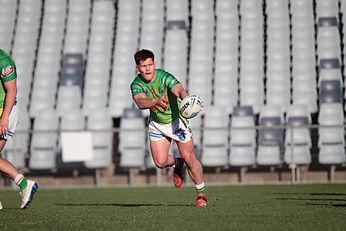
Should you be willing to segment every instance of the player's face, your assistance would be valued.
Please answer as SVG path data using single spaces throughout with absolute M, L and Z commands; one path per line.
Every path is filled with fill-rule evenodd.
M 141 75 L 146 81 L 151 82 L 155 79 L 155 71 L 156 67 L 155 66 L 155 62 L 150 58 L 147 59 L 143 61 L 140 61 L 140 62 L 137 67 Z

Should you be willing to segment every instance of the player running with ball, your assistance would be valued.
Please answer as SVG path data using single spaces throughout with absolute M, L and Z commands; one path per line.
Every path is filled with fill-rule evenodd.
M 196 159 L 194 151 L 194 142 L 192 138 L 192 134 L 187 120 L 180 115 L 179 110 L 179 99 L 184 99 L 188 94 L 181 83 L 171 74 L 161 69 L 156 69 L 156 65 L 154 59 L 154 54 L 148 50 L 143 49 L 136 52 L 134 55 L 135 62 L 139 73 L 135 78 L 131 85 L 132 96 L 135 102 L 140 109 L 150 109 L 150 115 L 148 123 L 148 133 L 150 141 L 150 146 L 152 157 L 156 166 L 161 169 L 169 167 L 174 167 L 174 175 L 173 180 L 176 188 L 181 188 L 183 181 L 183 173 L 182 175 L 184 161 L 187 167 L 188 172 L 192 180 L 196 185 L 197 197 L 196 207 L 204 207 L 208 205 L 206 192 L 203 177 L 203 171 L 201 163 Z M 172 139 L 176 141 L 181 157 L 174 159 L 173 155 L 168 153 Z

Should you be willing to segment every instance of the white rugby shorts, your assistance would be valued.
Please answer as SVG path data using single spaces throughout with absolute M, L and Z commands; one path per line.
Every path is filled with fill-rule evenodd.
M 16 129 L 19 119 L 19 111 L 16 105 L 14 105 L 12 109 L 9 117 L 9 121 L 8 130 L 4 136 L 0 135 L 0 140 L 7 140 L 9 138 L 14 136 L 15 129 Z M 1 112 L 2 114 L 2 111 Z
M 183 142 L 182 143 L 190 141 L 192 138 L 192 133 L 189 124 L 187 120 L 180 117 L 169 123 L 165 124 L 156 122 L 149 118 L 148 123 L 148 135 L 150 140 L 153 141 L 158 141 L 167 138 L 167 137 L 179 142 Z

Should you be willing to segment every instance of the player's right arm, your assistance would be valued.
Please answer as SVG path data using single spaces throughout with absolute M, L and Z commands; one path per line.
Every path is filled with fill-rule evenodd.
M 137 106 L 141 109 L 146 109 L 162 107 L 162 108 L 167 109 L 168 105 L 168 104 L 164 97 L 158 98 L 148 99 L 145 94 L 146 93 L 141 93 L 134 95 L 133 98 Z

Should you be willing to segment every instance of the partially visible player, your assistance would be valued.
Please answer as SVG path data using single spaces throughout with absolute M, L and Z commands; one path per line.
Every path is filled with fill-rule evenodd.
M 7 139 L 13 137 L 15 129 L 17 125 L 18 121 L 19 114 L 16 104 L 17 85 L 16 80 L 17 76 L 16 67 L 14 60 L 4 50 L 0 49 L 0 95 L 0 152 L 2 151 L 6 143 Z M 0 171 L 6 175 L 16 183 L 19 187 L 21 191 L 22 201 L 20 208 L 24 209 L 30 204 L 33 199 L 34 194 L 37 190 L 38 186 L 35 182 L 31 180 L 27 180 L 23 175 L 19 173 L 15 166 L 7 160 L 0 156 Z
M 180 188 L 183 182 L 183 166 L 185 161 L 190 177 L 196 186 L 197 198 L 196 207 L 204 207 L 208 205 L 204 181 L 203 180 L 203 171 L 201 163 L 196 159 L 194 151 L 194 143 L 188 121 L 181 116 L 179 112 L 179 107 L 180 99 L 184 99 L 188 94 L 181 83 L 171 74 L 161 69 L 156 69 L 156 65 L 154 59 L 154 55 L 150 50 L 143 49 L 136 52 L 134 55 L 135 62 L 139 73 L 131 84 L 131 88 L 133 99 L 140 109 L 150 109 L 150 115 L 148 123 L 148 133 L 150 141 L 150 146 L 151 152 L 155 165 L 160 168 L 174 167 L 174 176 L 173 178 L 175 187 Z M 169 154 L 169 149 L 172 139 L 177 144 L 181 157 L 174 159 L 173 155 Z

